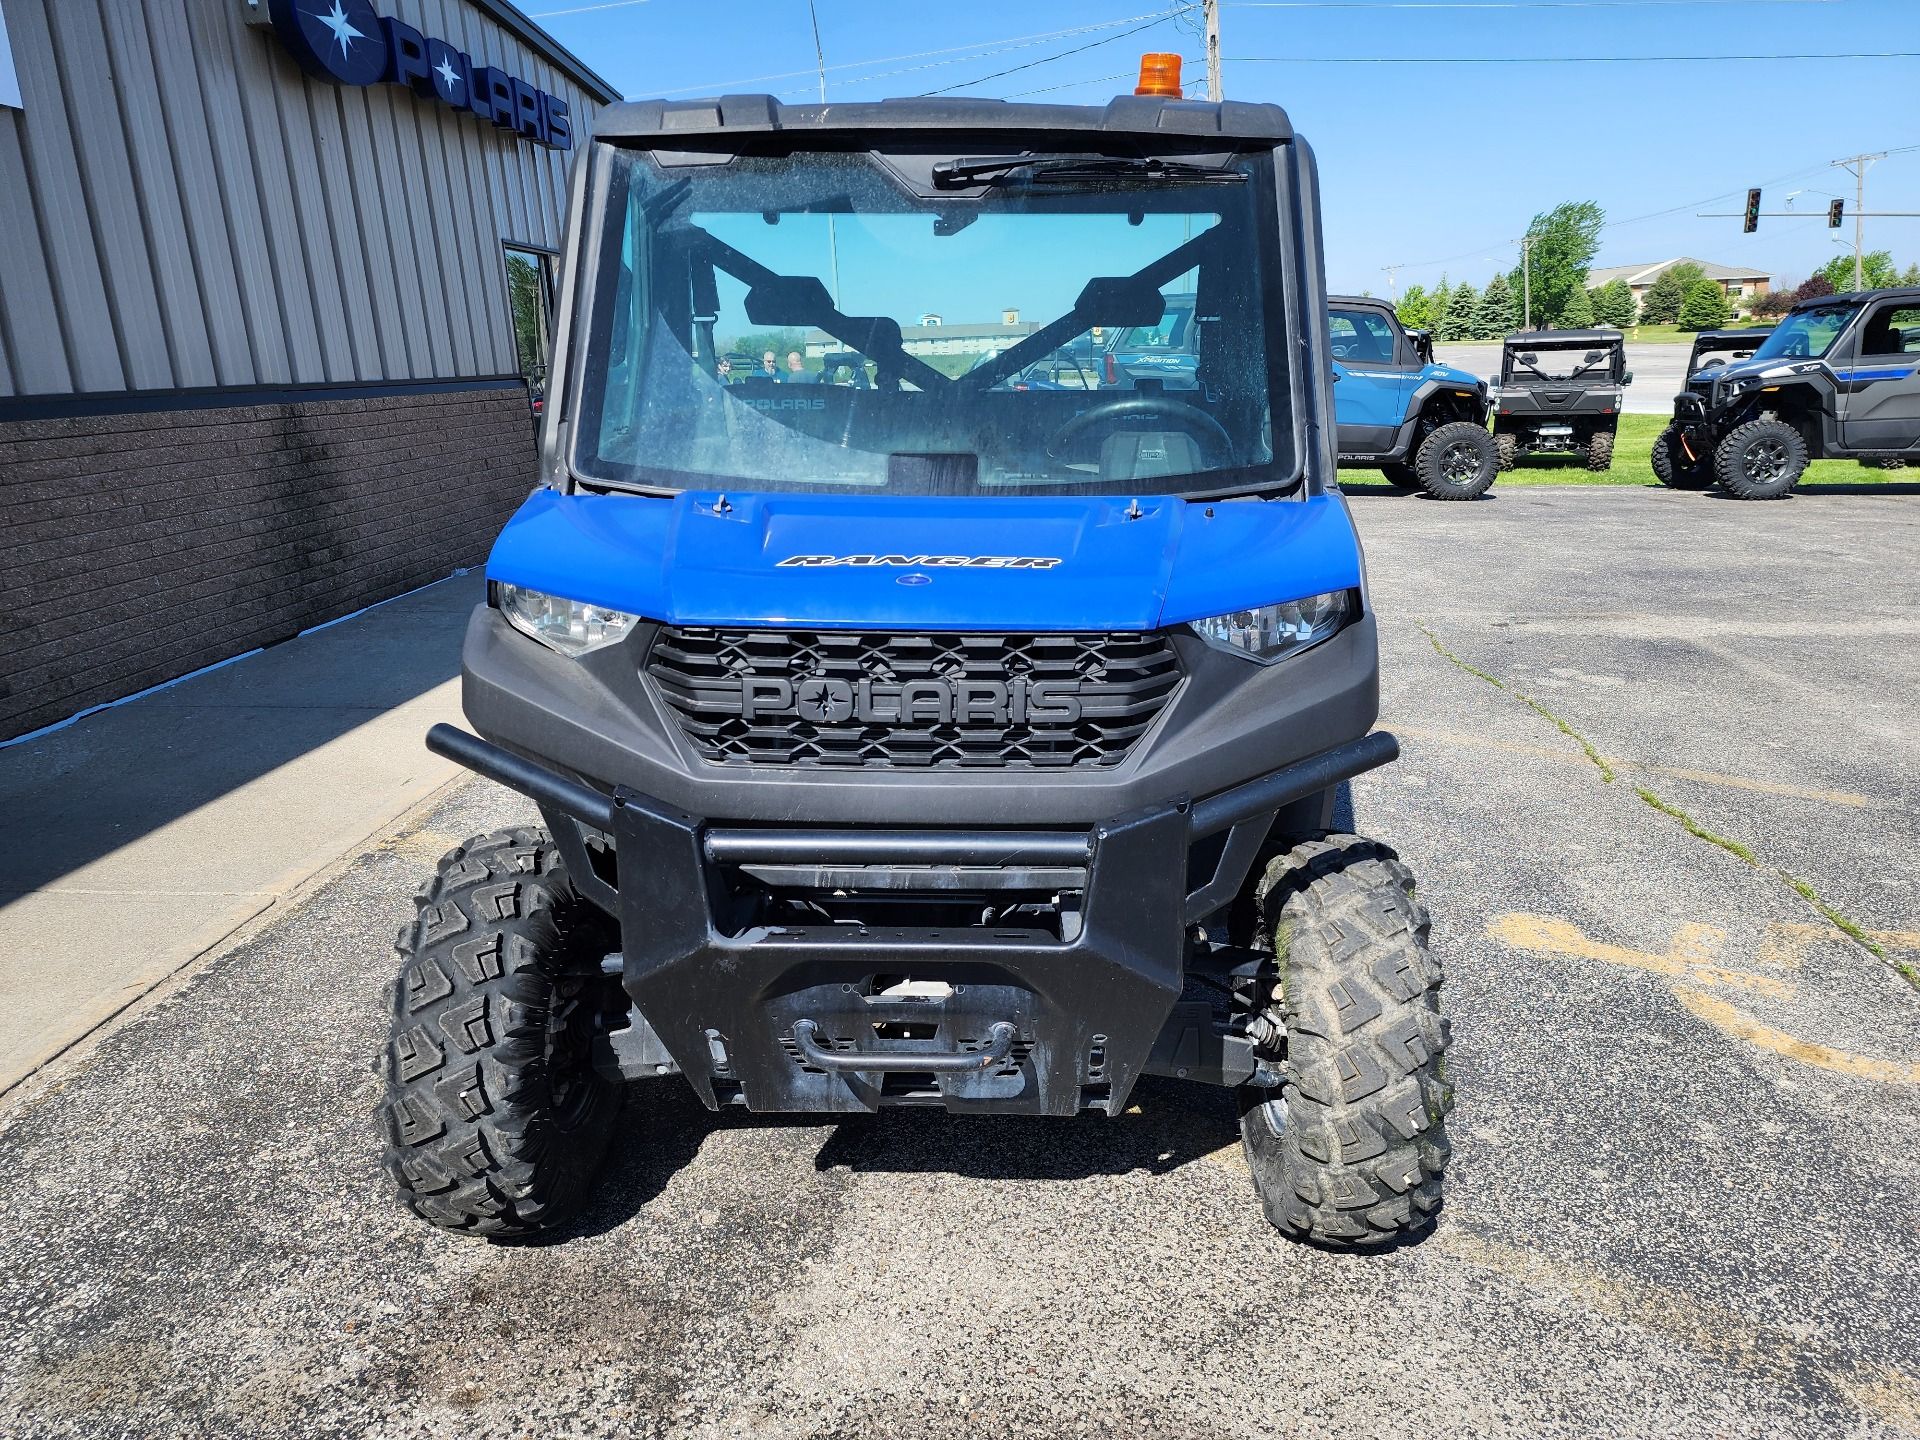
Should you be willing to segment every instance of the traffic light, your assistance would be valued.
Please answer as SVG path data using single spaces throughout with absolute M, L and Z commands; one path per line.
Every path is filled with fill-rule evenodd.
M 1754 233 L 1757 229 L 1760 216 L 1761 192 L 1760 188 L 1753 188 L 1748 191 L 1743 227 L 1744 233 Z
M 1844 199 L 1837 198 L 1832 200 L 1829 206 L 1827 216 L 1827 223 L 1829 228 L 1837 228 L 1841 227 L 1844 208 Z

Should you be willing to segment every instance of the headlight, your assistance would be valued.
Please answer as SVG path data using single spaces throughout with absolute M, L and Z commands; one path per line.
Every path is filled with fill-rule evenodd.
M 1209 644 L 1250 657 L 1262 663 L 1272 663 L 1298 653 L 1332 636 L 1348 622 L 1355 610 L 1350 591 L 1341 590 L 1294 601 L 1235 612 L 1192 622 L 1192 628 Z
M 497 606 L 512 626 L 565 656 L 579 656 L 623 640 L 638 622 L 638 616 L 609 608 L 563 598 L 505 583 L 496 583 L 494 588 Z

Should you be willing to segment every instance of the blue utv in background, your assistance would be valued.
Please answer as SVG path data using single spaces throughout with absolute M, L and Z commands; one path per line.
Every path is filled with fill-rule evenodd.
M 1489 405 L 1487 383 L 1462 370 L 1435 361 L 1429 334 L 1404 329 L 1389 302 L 1368 297 L 1334 296 L 1329 303 L 1328 324 L 1333 363 L 1340 466 L 1379 468 L 1393 485 L 1444 500 L 1468 500 L 1485 493 L 1500 467 L 1497 447 L 1488 427 Z
M 1313 155 L 1276 106 L 1180 102 L 1175 91 L 1081 108 L 948 99 L 796 107 L 761 96 L 612 106 L 576 162 L 540 485 L 499 538 L 463 650 L 464 708 L 476 734 L 436 725 L 428 745 L 533 799 L 543 821 L 473 838 L 444 857 L 402 935 L 386 1067 L 387 1170 L 415 1214 L 450 1231 L 510 1237 L 549 1228 L 583 1202 L 612 1137 L 617 1107 L 686 1084 L 709 1109 L 857 1114 L 900 1105 L 1036 1117 L 1125 1112 L 1143 1076 L 1230 1088 L 1265 1214 L 1283 1233 L 1332 1245 L 1382 1245 L 1433 1223 L 1448 1155 L 1439 970 L 1409 869 L 1385 844 L 1353 834 L 1341 783 L 1397 756 L 1378 718 L 1378 644 L 1359 543 L 1335 478 L 1334 415 Z M 1031 384 L 1031 367 L 1092 337 L 1163 328 L 1185 305 L 1195 383 L 1115 389 Z M 822 332 L 872 371 L 870 386 L 716 380 L 718 356 L 767 329 Z M 1043 322 L 1014 344 L 950 376 L 902 341 L 920 313 L 990 318 L 1011 296 Z

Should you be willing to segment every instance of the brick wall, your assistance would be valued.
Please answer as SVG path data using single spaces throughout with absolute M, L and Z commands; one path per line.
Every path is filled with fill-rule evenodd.
M 537 479 L 536 451 L 525 395 L 519 387 L 0 422 L 0 739 L 17 735 L 425 584 L 483 560 L 496 533 Z

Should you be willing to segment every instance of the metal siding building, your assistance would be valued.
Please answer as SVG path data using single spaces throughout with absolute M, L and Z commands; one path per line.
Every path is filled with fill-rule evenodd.
M 536 472 L 526 383 L 544 357 L 517 352 L 505 246 L 523 247 L 529 261 L 560 247 L 568 151 L 399 83 L 343 84 L 301 68 L 285 15 L 325 8 L 318 0 L 286 0 L 278 26 L 264 22 L 269 0 L 0 0 L 21 104 L 0 110 L 0 623 L 0 739 L 348 611 L 476 560 Z M 615 92 L 502 0 L 355 0 L 342 8 L 380 43 L 402 31 L 369 22 L 381 14 L 470 57 L 475 90 L 485 65 L 565 104 L 577 148 Z M 274 618 L 183 646 L 150 623 L 182 571 L 216 583 L 226 574 Z M 123 612 L 153 636 L 140 665 L 105 665 L 61 629 L 82 600 L 94 614 Z M 75 581 L 103 546 L 131 565 L 127 590 L 88 594 Z M 431 431 L 440 449 L 415 458 L 410 439 Z

